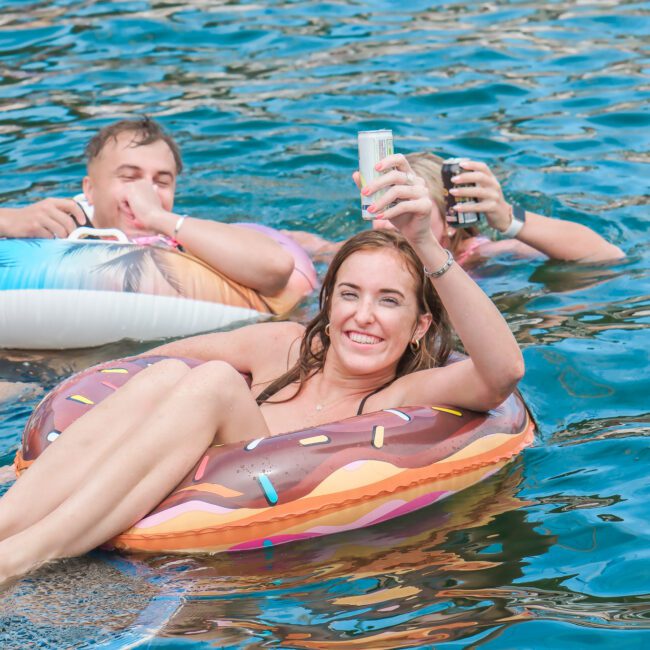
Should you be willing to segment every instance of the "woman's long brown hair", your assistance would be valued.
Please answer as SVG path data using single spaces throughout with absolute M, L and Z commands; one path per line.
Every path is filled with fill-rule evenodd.
M 344 261 L 354 253 L 361 251 L 389 249 L 398 252 L 415 281 L 419 314 L 431 313 L 432 319 L 431 325 L 420 341 L 420 345 L 414 350 L 407 346 L 397 366 L 395 378 L 420 370 L 444 365 L 452 349 L 452 335 L 446 311 L 432 285 L 424 275 L 423 266 L 412 247 L 401 234 L 390 230 L 368 230 L 353 236 L 345 242 L 333 258 L 324 278 L 319 298 L 319 312 L 307 325 L 301 342 L 298 360 L 294 366 L 267 386 L 256 399 L 260 405 L 287 385 L 298 383 L 298 390 L 287 401 L 299 394 L 307 380 L 323 368 L 330 343 L 326 330 L 328 324 L 332 298 L 338 272 Z

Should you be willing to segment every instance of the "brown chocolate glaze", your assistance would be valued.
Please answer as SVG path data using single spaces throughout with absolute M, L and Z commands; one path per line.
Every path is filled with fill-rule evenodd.
M 209 460 L 199 479 L 194 479 L 201 460 L 177 488 L 154 512 L 195 499 L 227 508 L 261 508 L 293 501 L 309 493 L 333 472 L 351 463 L 367 460 L 386 462 L 400 468 L 423 468 L 447 458 L 476 440 L 492 433 L 518 434 L 527 425 L 527 412 L 519 395 L 513 395 L 490 414 L 465 411 L 460 416 L 426 406 L 406 407 L 397 410 L 411 418 L 408 422 L 392 412 L 382 411 L 263 439 L 251 451 L 241 444 L 213 447 L 206 452 Z M 141 370 L 166 357 L 148 356 L 108 362 L 74 375 L 60 384 L 36 408 L 25 428 L 22 453 L 25 461 L 32 461 L 49 445 L 51 440 L 95 404 L 99 403 Z M 182 489 L 205 483 L 220 485 L 241 495 L 227 497 L 202 490 Z M 378 448 L 372 444 L 375 426 L 384 426 L 383 444 Z M 299 441 L 316 436 L 327 436 L 328 442 L 304 446 Z M 262 473 L 274 488 L 277 500 L 259 483 Z M 190 365 L 198 365 L 199 361 L 184 359 Z M 128 373 L 105 372 L 121 368 Z

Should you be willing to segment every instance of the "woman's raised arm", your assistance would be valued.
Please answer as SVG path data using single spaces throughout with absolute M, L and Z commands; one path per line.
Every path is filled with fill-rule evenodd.
M 616 260 L 625 256 L 622 250 L 585 225 L 561 219 L 551 218 L 522 209 L 523 218 L 526 220 L 511 232 L 514 216 L 514 206 L 506 202 L 500 183 L 486 164 L 478 161 L 464 161 L 461 166 L 466 170 L 453 179 L 459 186 L 450 190 L 454 196 L 475 198 L 479 203 L 458 202 L 457 206 L 458 212 L 473 211 L 485 213 L 488 224 L 499 232 L 515 240 L 491 243 L 489 249 L 496 253 L 510 251 L 523 254 L 540 253 L 552 259 L 580 262 L 595 262 Z
M 385 158 L 379 164 L 378 171 L 391 169 L 364 190 L 370 195 L 382 187 L 391 187 L 372 207 L 377 218 L 388 219 L 405 236 L 420 258 L 427 274 L 447 311 L 451 322 L 463 344 L 470 359 L 449 366 L 416 373 L 399 379 L 400 390 L 404 390 L 404 398 L 411 403 L 416 400 L 447 402 L 478 410 L 487 410 L 499 404 L 513 391 L 524 372 L 524 361 L 518 346 L 505 320 L 490 299 L 441 246 L 432 233 L 430 226 L 431 203 L 423 180 L 414 175 L 407 160 L 401 154 Z

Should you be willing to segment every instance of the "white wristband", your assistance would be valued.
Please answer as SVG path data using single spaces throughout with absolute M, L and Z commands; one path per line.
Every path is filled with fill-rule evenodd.
M 525 210 L 520 206 L 513 204 L 511 207 L 511 220 L 509 226 L 503 231 L 500 233 L 507 238 L 516 238 L 519 233 L 525 224 Z
M 177 221 L 173 231 L 172 237 L 175 241 L 177 238 L 178 232 L 179 232 L 184 222 L 187 217 L 187 215 L 181 215 Z

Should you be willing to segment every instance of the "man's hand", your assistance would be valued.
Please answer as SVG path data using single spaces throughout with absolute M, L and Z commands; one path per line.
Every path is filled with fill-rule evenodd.
M 160 218 L 168 212 L 163 207 L 160 197 L 155 187 L 149 181 L 142 179 L 128 184 L 126 188 L 126 203 L 138 226 L 144 230 L 149 230 L 159 232 L 163 232 L 163 226 Z
M 10 238 L 65 238 L 80 225 L 86 224 L 86 217 L 80 206 L 73 199 L 48 198 L 23 208 L 14 208 L 0 209 L 0 236 Z

